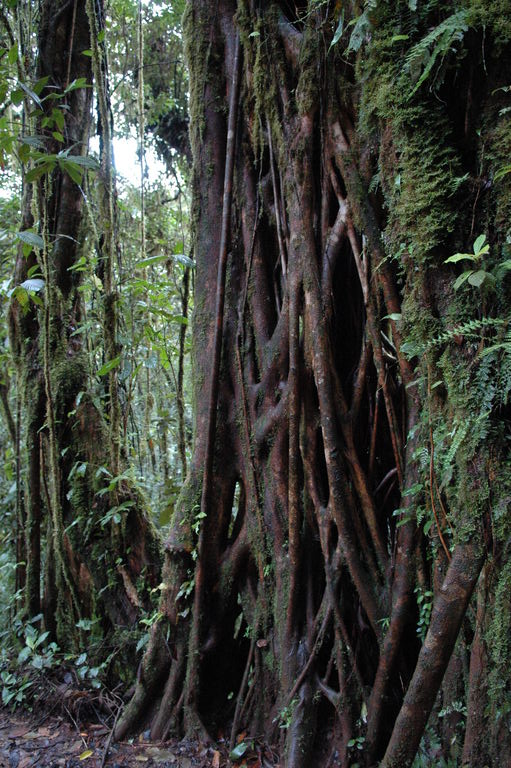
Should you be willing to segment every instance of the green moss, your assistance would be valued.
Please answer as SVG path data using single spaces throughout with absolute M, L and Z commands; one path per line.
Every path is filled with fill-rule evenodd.
M 496 730 L 503 725 L 502 719 L 509 721 L 510 716 L 509 705 L 509 698 L 511 694 L 509 679 L 509 662 L 511 658 L 511 634 L 509 630 L 511 623 L 511 603 L 509 597 L 511 590 L 511 561 L 507 561 L 500 570 L 495 590 L 495 596 L 492 608 L 492 616 L 487 635 L 487 639 L 492 665 L 489 683 L 489 701 L 491 702 L 492 718 L 496 726 Z
M 210 47 L 209 43 L 210 31 L 210 24 L 214 23 L 209 14 L 206 7 L 197 13 L 195 4 L 187 3 L 182 22 L 185 53 L 190 71 L 190 96 L 189 100 L 190 120 L 190 133 L 193 155 L 198 158 L 199 146 L 205 125 L 204 98 L 205 88 L 210 68 Z
M 298 107 L 298 111 L 300 115 L 310 114 L 318 106 L 320 90 L 320 67 L 321 59 L 320 50 L 322 39 L 316 28 L 308 23 L 303 34 L 303 40 L 300 48 L 299 65 L 299 80 L 296 92 L 296 98 Z M 308 17 L 312 20 L 313 16 Z

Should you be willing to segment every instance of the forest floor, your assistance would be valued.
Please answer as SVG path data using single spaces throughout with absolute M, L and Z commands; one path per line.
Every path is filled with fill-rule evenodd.
M 152 743 L 144 739 L 144 735 L 126 742 L 110 743 L 110 728 L 96 723 L 73 724 L 63 716 L 46 716 L 39 713 L 11 713 L 4 708 L 0 713 L 0 768 L 93 768 L 208 768 L 222 768 L 230 764 L 226 755 L 211 747 L 204 747 L 186 740 L 179 742 Z
M 11 712 L 6 708 L 0 708 L 0 768 L 97 768 L 278 768 L 271 750 L 259 748 L 252 740 L 238 761 L 230 761 L 227 741 L 221 740 L 215 745 L 203 745 L 187 739 L 166 741 L 158 743 L 149 741 L 149 731 L 135 738 L 117 743 L 111 741 L 113 723 L 105 724 L 94 722 L 75 721 L 70 714 L 52 714 L 52 710 L 22 711 Z
M 114 690 L 89 688 L 71 669 L 61 665 L 41 673 L 28 666 L 23 668 L 24 676 L 18 679 L 2 671 L 4 687 L 16 681 L 23 680 L 30 688 L 30 695 L 23 696 L 22 703 L 16 710 L 0 705 L 0 768 L 279 768 L 275 753 L 260 740 L 246 738 L 246 733 L 239 734 L 236 750 L 238 760 L 229 748 L 229 739 L 216 733 L 217 743 L 202 744 L 188 739 L 150 742 L 148 730 L 131 739 L 117 743 L 111 739 L 114 726 L 129 694 L 120 695 L 120 685 Z

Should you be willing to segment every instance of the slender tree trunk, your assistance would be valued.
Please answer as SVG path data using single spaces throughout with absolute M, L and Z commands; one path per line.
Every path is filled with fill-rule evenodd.
M 80 183 L 92 122 L 92 60 L 82 52 L 91 47 L 91 33 L 85 0 L 75 0 L 67 4 L 49 0 L 42 4 L 38 35 L 38 80 L 47 79 L 40 96 L 43 107 L 37 128 L 44 138 L 47 156 L 58 159 L 36 179 L 33 202 L 28 194 L 23 228 L 35 224 L 45 242 L 39 253 L 32 252 L 27 260 L 20 249 L 15 272 L 16 285 L 22 283 L 31 268 L 39 264 L 44 280 L 44 301 L 41 307 L 32 306 L 26 315 L 14 300 L 11 306 L 11 339 L 22 381 L 28 466 L 26 540 L 27 544 L 27 610 L 31 616 L 41 611 L 41 545 L 45 541 L 44 607 L 45 622 L 63 648 L 72 647 L 78 635 L 75 625 L 81 617 L 101 616 L 104 627 L 133 624 L 143 607 L 149 607 L 148 589 L 138 595 L 136 581 L 144 574 L 147 588 L 157 585 L 160 565 L 159 538 L 147 515 L 143 498 L 129 482 L 115 483 L 115 494 L 102 495 L 100 467 L 108 467 L 113 478 L 122 474 L 116 374 L 110 377 L 110 430 L 93 400 L 91 388 L 91 364 L 81 326 L 83 321 L 82 288 L 83 271 L 74 269 L 82 254 L 85 237 L 84 198 Z M 105 299 L 109 343 L 106 354 L 117 353 L 112 305 L 113 288 L 110 284 Z M 111 507 L 122 506 L 121 524 L 117 523 Z M 46 541 L 42 535 L 43 509 L 48 518 Z M 112 236 L 108 221 L 104 228 Z M 34 223 L 32 211 L 39 217 Z

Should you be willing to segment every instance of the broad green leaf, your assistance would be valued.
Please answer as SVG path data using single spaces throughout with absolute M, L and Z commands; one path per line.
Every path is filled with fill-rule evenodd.
M 3 687 L 2 692 L 2 702 L 6 705 L 11 702 L 11 701 L 14 697 L 16 695 L 16 691 L 8 688 L 7 687 Z
M 92 756 L 94 753 L 94 751 L 90 749 L 88 749 L 80 754 L 79 759 L 81 761 L 85 760 Z
M 17 238 L 24 243 L 37 248 L 44 248 L 44 243 L 43 238 L 37 233 L 33 232 L 30 230 L 22 230 L 17 233 Z
M 18 286 L 11 292 L 10 296 L 15 299 L 21 307 L 24 314 L 28 310 L 29 302 L 30 302 L 29 295 L 27 291 Z
M 17 660 L 19 664 L 23 663 L 28 659 L 31 654 L 32 651 L 30 647 L 26 646 L 19 652 Z
M 359 17 L 351 21 L 348 26 L 353 25 L 353 31 L 352 31 L 346 53 L 351 51 L 358 52 L 362 45 L 366 36 L 371 31 L 371 23 L 366 10 Z
M 173 253 L 172 256 L 173 260 L 184 265 L 185 266 L 191 268 L 195 268 L 195 264 L 192 259 L 188 256 L 182 253 Z
M 51 172 L 55 166 L 55 161 L 51 161 L 39 164 L 26 173 L 26 181 L 30 183 L 36 181 L 44 175 Z
M 74 90 L 83 88 L 90 87 L 87 82 L 86 78 L 78 78 L 68 85 L 64 92 L 66 94 Z
M 63 131 L 65 124 L 65 119 L 63 111 L 61 109 L 53 108 L 52 111 L 52 118 L 58 130 L 61 132 Z
M 49 631 L 45 631 L 40 635 L 38 637 L 35 644 L 35 647 L 37 647 L 43 643 L 49 635 Z
M 49 76 L 44 76 L 35 82 L 32 87 L 33 87 L 33 91 L 39 96 L 46 85 L 48 84 L 49 80 Z
M 81 169 L 74 163 L 70 161 L 66 160 L 61 160 L 60 164 L 62 168 L 70 177 L 77 185 L 81 184 L 83 177 L 83 173 Z
M 151 265 L 162 262 L 167 261 L 169 257 L 167 254 L 161 254 L 149 257 L 148 257 L 139 261 L 135 265 L 137 269 L 140 268 L 144 268 Z
M 88 156 L 74 155 L 70 155 L 67 157 L 67 161 L 88 169 L 94 170 L 98 170 L 99 166 L 97 162 L 94 158 Z M 60 154 L 56 156 L 59 158 Z
M 21 163 L 25 163 L 29 160 L 30 154 L 30 148 L 27 143 L 22 143 L 24 144 L 21 144 L 18 152 L 19 158 Z
M 17 89 L 16 89 L 11 92 L 11 101 L 15 106 L 20 105 L 24 98 L 24 94 L 23 90 L 21 88 Z
M 480 253 L 483 246 L 485 242 L 486 238 L 485 234 L 480 234 L 482 235 L 478 236 L 474 242 L 473 249 L 475 255 L 478 255 Z
M 29 292 L 37 293 L 43 290 L 45 285 L 45 280 L 38 278 L 29 278 L 20 284 L 19 287 L 24 289 Z
M 490 281 L 494 280 L 491 275 L 487 272 L 483 270 L 478 270 L 470 274 L 467 279 L 470 284 L 478 288 L 482 286 L 485 281 Z
M 467 260 L 475 262 L 477 259 L 476 255 L 472 254 L 464 253 L 456 253 L 445 260 L 444 263 L 457 263 L 463 260 Z
M 36 264 L 28 270 L 27 276 L 28 278 L 41 277 L 40 270 L 40 265 Z
M 101 377 L 107 374 L 117 367 L 120 363 L 121 358 L 118 356 L 113 359 L 107 362 L 98 370 L 97 375 Z
M 33 135 L 31 136 L 23 135 L 19 138 L 23 143 L 38 149 L 44 149 L 44 137 L 41 135 Z
M 454 281 L 453 287 L 455 291 L 459 289 L 464 282 L 469 278 L 469 276 L 473 274 L 474 270 L 469 270 L 464 272 Z

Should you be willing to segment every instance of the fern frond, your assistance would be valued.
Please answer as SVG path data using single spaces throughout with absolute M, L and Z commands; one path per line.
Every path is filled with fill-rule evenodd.
M 469 13 L 465 8 L 454 13 L 445 19 L 409 50 L 405 61 L 407 68 L 411 71 L 419 64 L 425 65 L 421 75 L 407 98 L 411 98 L 430 74 L 438 57 L 447 54 L 454 42 L 461 41 L 469 28 Z
M 488 317 L 484 317 L 480 319 L 473 319 L 445 331 L 427 342 L 427 349 L 447 343 L 459 336 L 469 336 L 476 337 L 480 336 L 480 331 L 484 328 L 501 328 L 504 326 L 509 325 L 511 321 L 509 319 Z

